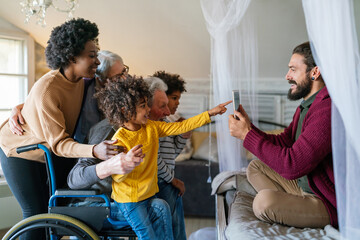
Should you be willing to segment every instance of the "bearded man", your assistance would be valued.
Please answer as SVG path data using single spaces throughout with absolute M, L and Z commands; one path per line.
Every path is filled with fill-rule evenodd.
M 231 135 L 242 140 L 245 148 L 259 158 L 251 162 L 247 169 L 247 176 L 248 180 L 257 192 L 253 205 L 254 214 L 261 220 L 271 223 L 277 223 L 300 228 L 310 227 L 315 228 L 321 228 L 328 224 L 338 227 L 336 204 L 331 143 L 331 100 L 319 69 L 313 58 L 309 42 L 296 46 L 289 63 L 289 70 L 285 78 L 291 86 L 288 93 L 288 99 L 293 100 L 303 99 L 301 105 L 297 108 L 292 121 L 282 134 L 278 135 L 265 134 L 251 123 L 241 104 L 235 114 L 239 119 L 230 114 L 229 119 L 229 127 Z

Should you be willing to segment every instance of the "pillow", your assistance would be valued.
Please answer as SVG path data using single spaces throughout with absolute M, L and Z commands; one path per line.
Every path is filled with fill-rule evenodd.
M 194 150 L 195 153 L 199 147 L 200 147 L 204 140 L 208 139 L 209 135 L 209 132 L 193 131 L 192 134 L 191 138 L 192 146 Z M 216 132 L 212 132 L 212 137 L 213 135 L 216 139 Z
M 190 159 L 193 153 L 193 148 L 191 143 L 191 139 L 188 139 L 185 146 L 181 152 L 175 159 L 176 162 L 184 161 Z
M 195 159 L 208 160 L 215 162 L 218 162 L 218 158 L 217 141 L 215 137 L 213 136 L 210 137 L 211 141 L 211 149 L 209 149 L 209 138 L 207 138 L 201 143 L 200 147 L 196 150 L 195 151 L 192 157 Z M 209 153 L 210 151 L 210 155 Z

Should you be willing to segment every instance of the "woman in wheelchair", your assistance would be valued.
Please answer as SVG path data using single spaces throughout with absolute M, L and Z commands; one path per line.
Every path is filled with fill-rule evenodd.
M 46 74 L 35 83 L 26 99 L 21 113 L 25 122 L 22 126 L 24 130 L 22 135 L 14 135 L 11 131 L 7 120 L 0 127 L 0 156 L 2 168 L 10 188 L 21 207 L 25 218 L 41 213 L 47 213 L 48 194 L 46 174 L 43 153 L 40 149 L 20 154 L 16 154 L 16 148 L 21 146 L 38 143 L 42 144 L 50 148 L 52 152 L 58 156 L 70 158 L 85 157 L 94 157 L 104 160 L 118 153 L 118 147 L 111 144 L 114 142 L 105 142 L 95 145 L 79 144 L 72 138 L 83 100 L 84 83 L 83 78 L 93 78 L 99 62 L 97 57 L 98 47 L 97 41 L 98 29 L 95 23 L 80 18 L 71 20 L 53 29 L 45 51 L 46 61 L 52 70 Z M 31 231 L 24 234 L 20 239 L 45 239 L 44 231 Z M 133 163 L 134 167 L 139 163 Z M 61 165 L 66 165 L 64 161 Z

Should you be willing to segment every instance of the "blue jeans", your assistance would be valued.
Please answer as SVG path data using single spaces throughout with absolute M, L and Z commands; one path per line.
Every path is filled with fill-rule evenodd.
M 49 196 L 49 192 L 47 184 L 47 176 L 45 164 L 25 159 L 13 157 L 6 157 L 6 156 L 0 147 L 0 155 L 1 165 L 6 179 L 10 189 L 21 207 L 23 216 L 24 219 L 31 216 L 42 213 L 47 213 L 48 202 Z M 45 239 L 46 237 L 44 229 L 38 229 L 36 230 L 28 231 L 21 235 L 19 239 Z
M 174 239 L 177 240 L 186 240 L 186 236 L 184 216 L 184 212 L 183 208 L 182 197 L 177 194 L 179 194 L 179 190 L 170 184 L 159 178 L 158 183 L 159 191 L 156 195 L 157 197 L 165 200 L 169 205 L 172 217 L 172 224 L 174 235 Z
M 153 197 L 144 200 L 139 202 L 135 202 L 121 203 L 115 202 L 121 212 L 130 225 L 133 230 L 136 234 L 139 240 L 151 240 L 155 239 L 160 240 L 162 239 L 167 240 L 173 240 L 173 234 L 171 220 L 170 209 L 168 205 L 164 200 Z

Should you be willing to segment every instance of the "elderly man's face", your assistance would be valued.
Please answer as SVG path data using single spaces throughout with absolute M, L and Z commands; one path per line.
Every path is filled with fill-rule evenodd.
M 107 75 L 108 78 L 110 78 L 116 75 L 121 75 L 121 74 L 126 76 L 127 75 L 127 71 L 125 66 L 122 62 L 118 61 L 116 61 L 111 67 L 108 72 Z
M 158 121 L 164 119 L 165 117 L 170 115 L 170 111 L 168 107 L 168 99 L 166 93 L 163 91 L 157 90 L 159 91 L 155 91 L 153 98 L 153 102 L 150 111 L 149 119 L 151 120 Z
M 108 71 L 106 78 L 107 79 L 102 79 L 104 80 L 97 79 L 101 87 L 104 87 L 107 80 L 111 78 L 116 76 L 117 75 L 121 76 L 122 78 L 126 78 L 128 74 L 129 67 L 128 67 L 125 65 L 120 61 L 116 61 L 110 68 Z

